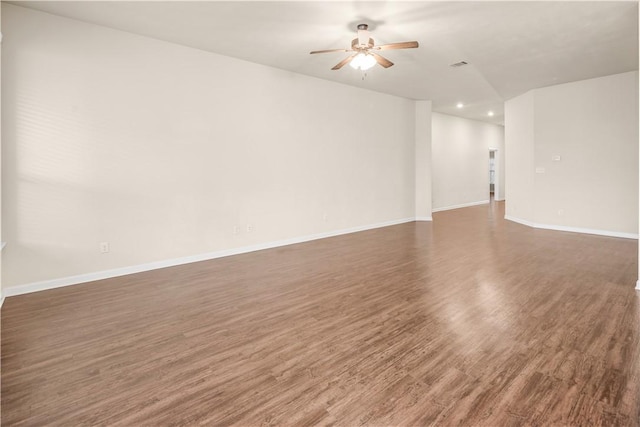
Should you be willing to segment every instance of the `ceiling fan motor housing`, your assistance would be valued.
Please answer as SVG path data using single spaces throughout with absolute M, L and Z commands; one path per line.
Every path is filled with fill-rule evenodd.
M 357 27 L 358 40 L 358 44 L 361 48 L 365 48 L 370 47 L 374 45 L 374 41 L 370 37 L 367 24 L 359 24 Z

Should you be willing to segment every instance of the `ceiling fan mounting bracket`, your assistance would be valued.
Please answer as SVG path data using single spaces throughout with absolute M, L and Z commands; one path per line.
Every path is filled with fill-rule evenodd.
M 353 39 L 351 44 L 352 50 L 357 51 L 368 51 L 368 50 L 373 48 L 375 43 L 373 39 L 369 37 L 367 44 L 363 45 L 359 43 L 359 38 L 354 38 L 356 39 Z

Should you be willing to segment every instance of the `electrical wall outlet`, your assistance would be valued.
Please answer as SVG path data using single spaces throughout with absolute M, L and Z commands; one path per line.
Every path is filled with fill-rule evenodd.
M 102 242 L 99 244 L 100 252 L 103 253 L 107 253 L 110 251 L 110 247 L 109 242 Z
M 253 225 L 251 224 L 247 224 L 246 228 L 246 232 L 249 233 L 251 233 L 254 229 Z

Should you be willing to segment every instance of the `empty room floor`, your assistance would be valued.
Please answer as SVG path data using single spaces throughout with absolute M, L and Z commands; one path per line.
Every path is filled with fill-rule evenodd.
M 137 425 L 372 425 L 384 426 L 444 425 L 494 426 L 511 425 L 638 425 L 640 401 L 640 293 L 633 290 L 638 273 L 636 240 L 533 229 L 504 220 L 504 202 L 436 213 L 433 222 L 410 223 L 289 246 L 9 298 L 2 309 L 2 425 Z

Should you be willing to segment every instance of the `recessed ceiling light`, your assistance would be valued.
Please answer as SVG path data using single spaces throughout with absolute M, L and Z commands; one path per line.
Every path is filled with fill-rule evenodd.
M 459 108 L 459 109 L 464 107 L 464 104 L 460 102 L 456 104 L 456 107 Z
M 494 116 L 494 112 L 493 111 L 489 111 L 488 114 L 488 116 Z

